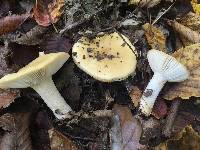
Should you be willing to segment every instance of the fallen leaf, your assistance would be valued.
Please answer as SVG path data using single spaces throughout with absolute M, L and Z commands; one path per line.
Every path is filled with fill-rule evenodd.
M 140 137 L 142 133 L 142 130 L 140 122 L 134 117 L 133 117 L 131 112 L 129 108 L 124 106 L 124 107 L 119 105 L 115 105 L 113 109 L 114 117 L 120 118 L 119 119 L 119 125 L 117 121 L 115 122 L 114 123 L 111 129 L 111 137 L 112 141 L 111 144 L 112 150 L 118 149 L 129 150 L 137 150 L 145 147 L 139 143 Z
M 166 87 L 163 91 L 164 91 L 164 96 L 163 96 L 165 99 L 172 100 L 177 97 L 181 97 L 183 99 L 188 99 L 193 96 L 198 97 L 200 97 L 200 44 L 194 44 L 180 49 L 173 54 L 174 57 L 181 63 L 185 66 L 186 66 L 190 74 L 189 79 L 188 79 L 185 81 L 178 83 L 173 83 L 167 86 Z
M 51 150 L 50 145 L 50 141 L 48 131 L 48 130 L 53 127 L 52 126 L 49 118 L 48 117 L 48 113 L 46 111 L 43 110 L 39 111 L 36 115 L 36 116 L 33 121 L 31 127 L 32 138 L 34 139 L 33 145 L 34 149 L 43 150 Z
M 44 36 L 43 34 L 46 32 L 47 28 L 45 27 L 43 27 L 38 25 L 36 26 L 26 33 L 20 36 L 21 37 L 15 37 L 17 36 L 11 37 L 13 36 L 9 37 L 9 38 L 11 42 L 15 42 L 19 44 L 26 45 L 36 45 L 38 44 L 43 40 Z
M 180 138 L 178 140 L 176 139 L 170 139 L 163 143 L 162 143 L 154 148 L 154 150 L 169 150 L 173 149 L 182 150 L 199 150 L 200 148 L 200 137 L 194 130 L 191 126 L 187 126 L 182 132 L 181 134 L 182 134 Z
M 190 12 L 188 13 L 179 19 L 178 22 L 183 25 L 193 30 L 194 31 L 196 31 L 200 33 L 200 27 L 199 29 L 200 23 L 200 16 L 192 12 Z
M 9 114 L 7 113 L 0 117 L 0 126 L 5 133 L 4 133 L 2 137 L 0 137 L 0 148 L 3 150 L 15 150 L 13 149 L 20 150 L 30 150 L 34 149 L 32 147 L 30 135 L 29 126 L 30 113 L 17 113 Z
M 61 15 L 62 13 L 62 8 L 64 5 L 65 1 L 63 0 L 55 0 L 51 1 L 45 0 L 36 0 L 35 7 L 34 5 L 33 11 L 34 17 L 37 23 L 42 26 L 48 26 L 52 23 L 56 23 Z
M 168 21 L 169 25 L 171 25 L 175 31 L 176 31 L 180 34 L 182 41 L 187 42 L 187 41 L 183 39 L 185 38 L 191 42 L 194 43 L 200 43 L 200 36 L 199 32 L 193 30 L 188 27 L 185 26 L 181 24 L 176 21 Z M 187 44 L 183 43 L 186 45 L 189 45 Z
M 3 89 L 0 89 L 0 108 L 5 108 L 9 106 L 16 98 L 20 97 L 20 91 L 15 89 L 5 89 L 7 90 Z
M 163 142 L 162 135 L 162 126 L 161 121 L 158 120 L 151 117 L 147 120 L 142 120 L 142 128 L 143 130 L 142 135 L 140 139 L 140 143 L 144 145 L 149 145 L 147 146 L 153 147 L 157 145 L 162 142 Z
M 48 131 L 50 139 L 51 150 L 78 150 L 78 148 L 74 142 L 73 142 L 68 138 L 61 133 L 56 130 L 56 129 L 53 128 Z
M 129 3 L 129 5 L 133 4 L 134 5 L 138 5 L 143 7 L 144 6 L 148 7 L 149 8 L 153 7 L 160 3 L 161 0 L 130 0 Z
M 195 13 L 199 15 L 200 15 L 200 5 L 198 0 L 191 0 L 191 4 Z
M 148 23 L 147 23 L 142 26 L 145 31 L 145 35 L 147 39 L 149 45 L 150 45 L 152 49 L 158 49 L 165 52 L 167 51 L 166 44 L 166 37 L 162 31 L 158 28 Z
M 8 47 L 11 53 L 9 57 L 10 57 L 9 60 L 10 60 L 9 62 L 10 66 L 16 65 L 18 68 L 22 68 L 23 67 L 35 59 L 39 56 L 39 51 L 37 46 L 30 46 L 24 45 L 13 43 L 9 43 Z
M 29 16 L 29 14 L 23 14 L 21 15 L 13 15 L 4 17 L 0 19 L 0 36 L 7 33 L 15 31 Z
M 67 52 L 67 53 L 71 50 L 72 46 L 71 40 L 67 38 L 59 36 L 60 35 L 55 35 L 53 36 L 49 38 L 48 37 L 46 41 L 43 45 L 42 43 L 42 48 L 43 48 L 45 53 L 49 53 L 62 52 Z
M 157 98 L 153 107 L 152 113 L 151 114 L 158 119 L 163 118 L 167 115 L 167 110 L 168 108 L 164 100 L 165 99 L 159 98 Z
M 133 103 L 135 107 L 137 107 L 140 101 L 140 99 L 142 95 L 142 93 L 140 89 L 136 86 L 134 86 L 129 94 L 130 98 L 131 96 L 132 103 Z
M 194 126 L 199 125 L 200 117 L 200 113 L 198 105 L 196 105 L 194 101 L 190 100 L 191 101 L 183 101 L 180 106 L 177 113 L 176 117 L 173 123 L 172 132 L 172 134 L 173 138 L 178 139 L 182 138 L 181 137 L 181 134 L 180 134 L 182 130 L 186 127 L 190 125 L 192 125 L 192 127 L 196 127 Z

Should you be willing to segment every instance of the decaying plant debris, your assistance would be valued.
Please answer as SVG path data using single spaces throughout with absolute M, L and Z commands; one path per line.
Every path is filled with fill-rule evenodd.
M 54 114 L 60 114 L 59 110 L 51 111 L 36 92 L 29 88 L 23 89 L 0 89 L 0 150 L 7 150 L 91 150 L 137 150 L 152 149 L 157 150 L 162 149 L 171 150 L 175 149 L 196 150 L 200 148 L 200 93 L 200 12 L 200 4 L 198 0 L 81 0 L 20 0 L 16 1 L 5 0 L 0 3 L 0 77 L 16 72 L 37 58 L 41 55 L 62 52 L 70 57 L 52 77 L 56 87 L 66 102 L 73 110 L 64 115 L 59 121 Z M 174 57 L 179 62 L 187 68 L 189 75 L 187 80 L 179 83 L 167 83 L 157 97 L 149 116 L 145 116 L 140 109 L 140 100 L 142 95 L 148 97 L 152 95 L 152 88 L 144 91 L 153 75 L 147 57 L 149 49 L 156 49 Z M 134 67 L 127 75 L 120 76 L 122 69 Z M 134 64 L 125 63 L 131 54 L 134 59 Z M 127 48 L 130 52 L 121 60 L 121 56 Z M 161 57 L 154 57 L 153 62 L 160 62 Z M 125 61 L 123 68 L 118 67 L 121 62 Z M 114 67 L 115 73 L 113 76 L 112 69 L 106 67 Z M 117 59 L 113 64 L 106 64 Z M 113 53 L 107 53 L 111 48 Z M 47 74 L 44 69 L 42 75 Z M 118 41 L 115 44 L 109 41 Z M 87 68 L 90 64 L 90 68 L 87 72 Z M 87 61 L 88 64 L 81 65 Z M 99 71 L 94 71 L 97 67 Z M 23 82 L 28 84 L 27 80 Z M 77 57 L 80 52 L 81 56 Z M 83 41 L 80 39 L 88 39 Z

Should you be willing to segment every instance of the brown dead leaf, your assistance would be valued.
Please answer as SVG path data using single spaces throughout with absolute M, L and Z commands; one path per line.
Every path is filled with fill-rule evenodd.
M 42 48 L 43 48 L 45 53 L 49 53 L 62 52 L 67 52 L 67 53 L 71 50 L 72 46 L 71 40 L 68 38 L 62 37 L 58 35 L 54 35 L 50 37 L 49 37 L 43 45 L 42 43 Z
M 0 137 L 0 148 L 3 150 L 32 150 L 31 138 L 30 137 L 29 125 L 30 113 L 15 113 L 11 114 L 4 114 L 4 115 L 0 117 L 0 126 L 3 130 L 4 132 L 3 136 Z
M 155 102 L 154 106 L 153 107 L 152 113 L 151 114 L 158 119 L 163 118 L 167 115 L 167 109 L 168 109 L 166 104 L 164 100 L 165 99 L 158 98 Z
M 7 90 L 3 89 L 0 89 L 0 108 L 4 108 L 9 106 L 16 98 L 20 96 L 20 94 L 19 90 L 13 89 L 5 89 Z
M 200 23 L 200 16 L 192 12 L 187 13 L 185 16 L 184 16 L 178 20 L 179 23 L 191 29 L 200 33 L 200 27 L 199 29 Z
M 172 100 L 177 97 L 181 97 L 183 99 L 189 99 L 191 96 L 200 97 L 200 44 L 194 44 L 180 49 L 172 55 L 174 56 L 174 57 L 185 66 L 186 66 L 190 73 L 189 79 L 185 81 L 179 83 L 175 83 L 166 87 L 164 91 L 164 98 L 170 100 Z
M 200 5 L 198 0 L 191 0 L 191 4 L 195 13 L 198 15 L 200 15 Z
M 42 26 L 48 26 L 52 23 L 56 23 L 57 22 L 59 17 L 61 16 L 62 12 L 62 7 L 64 6 L 64 2 L 66 1 L 62 0 L 53 0 L 53 3 L 52 1 L 44 0 L 36 0 L 35 7 L 34 5 L 33 11 L 34 17 L 37 23 Z
M 0 19 L 0 36 L 7 33 L 14 31 L 29 17 L 29 14 L 23 14 L 21 15 L 13 15 L 4 17 Z
M 115 105 L 113 109 L 113 112 L 116 117 L 119 118 L 119 121 L 113 122 L 113 125 L 111 131 L 111 136 L 112 140 L 111 147 L 114 149 L 133 150 L 137 150 L 141 148 L 144 148 L 144 146 L 139 143 L 140 137 L 142 133 L 142 130 L 140 122 L 134 117 L 133 117 L 131 112 L 129 108 L 128 107 L 124 107 L 119 105 Z
M 36 26 L 26 33 L 19 37 L 13 36 L 15 37 L 9 37 L 10 41 L 15 42 L 19 44 L 26 45 L 36 45 L 40 43 L 41 43 L 42 39 L 43 41 L 44 35 L 44 33 L 48 30 L 46 29 L 48 28 L 44 27 L 38 25 Z
M 200 148 L 200 137 L 194 130 L 191 126 L 187 126 L 182 132 L 181 134 L 182 134 L 180 138 L 180 139 L 177 140 L 176 138 L 175 140 L 173 139 L 167 140 L 166 142 L 162 143 L 154 148 L 154 150 L 169 150 L 173 149 L 176 150 L 174 149 L 181 150 L 199 150 Z
M 145 35 L 147 39 L 148 43 L 151 47 L 153 49 L 158 49 L 165 52 L 167 51 L 166 44 L 166 38 L 163 32 L 158 28 L 148 23 L 147 23 L 142 26 L 145 31 Z
M 48 131 L 50 139 L 51 150 L 78 150 L 78 148 L 74 142 L 73 142 L 68 138 L 53 128 Z
M 200 43 L 200 36 L 199 32 L 195 31 L 190 28 L 185 26 L 180 23 L 179 23 L 176 21 L 168 21 L 168 22 L 174 29 L 175 30 L 179 33 L 181 38 L 183 42 L 188 42 L 183 38 L 185 38 L 191 42 L 192 43 Z M 185 43 L 183 44 L 187 45 L 189 44 Z
M 160 3 L 161 0 L 130 0 L 129 3 L 129 5 L 134 4 L 134 5 L 138 5 L 142 7 L 145 6 L 149 8 L 150 8 Z
M 131 96 L 132 103 L 133 103 L 135 107 L 137 107 L 140 101 L 140 99 L 142 95 L 142 93 L 140 89 L 136 86 L 134 86 L 129 94 L 130 98 Z

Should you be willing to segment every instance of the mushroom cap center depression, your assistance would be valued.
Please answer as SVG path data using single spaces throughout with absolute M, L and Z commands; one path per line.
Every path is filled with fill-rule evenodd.
M 69 57 L 70 56 L 66 53 L 62 52 L 58 53 L 53 53 L 40 56 L 27 65 L 21 69 L 16 73 L 9 74 L 0 79 L 0 87 L 3 88 L 24 88 L 28 87 L 33 86 L 38 83 L 45 78 L 51 76 L 58 71 Z
M 87 73 L 97 79 L 102 81 L 109 82 L 115 80 L 120 80 L 125 78 L 129 75 L 134 72 L 136 66 L 136 62 L 135 49 L 133 45 L 131 43 L 126 37 L 122 35 L 123 39 L 120 37 L 118 33 L 114 33 L 107 35 L 99 36 L 94 39 L 91 40 L 85 37 L 81 38 L 73 47 L 73 58 L 78 67 L 80 68 Z

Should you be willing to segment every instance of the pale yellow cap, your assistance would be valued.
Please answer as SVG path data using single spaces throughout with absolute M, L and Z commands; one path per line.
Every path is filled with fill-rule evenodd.
M 69 54 L 64 52 L 61 52 L 57 53 L 52 53 L 40 56 L 27 65 L 21 69 L 16 73 L 9 74 L 0 79 L 0 88 L 24 88 L 33 86 L 37 84 L 42 80 L 53 75 L 53 74 L 57 72 L 68 59 L 69 58 Z
M 78 42 L 74 44 L 72 51 L 72 56 L 75 63 L 78 67 L 96 79 L 105 82 L 109 82 L 122 80 L 126 78 L 131 74 L 135 72 L 136 64 L 137 62 L 136 57 L 136 53 L 135 48 L 131 43 L 128 38 L 123 35 L 120 36 L 119 34 L 115 32 L 115 33 L 98 36 L 94 39 L 91 40 L 85 37 L 82 37 Z

